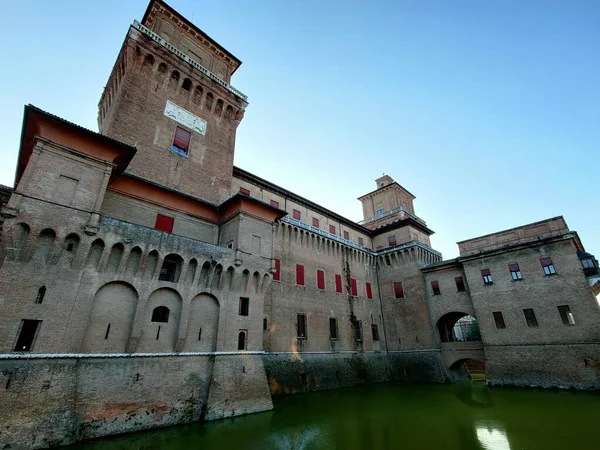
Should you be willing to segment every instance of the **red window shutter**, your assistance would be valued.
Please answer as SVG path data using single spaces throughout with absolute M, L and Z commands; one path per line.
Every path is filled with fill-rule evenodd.
M 179 127 L 176 127 L 173 143 L 173 147 L 174 146 L 186 152 L 187 153 L 191 136 L 190 132 Z
M 337 274 L 335 276 L 335 288 L 337 293 L 342 293 L 342 280 L 341 275 Z
M 351 294 L 352 296 L 357 297 L 358 296 L 357 291 L 357 283 L 356 279 L 351 279 Z
M 431 283 L 432 289 L 439 289 L 439 283 L 436 281 L 432 281 Z
M 313 217 L 312 222 L 313 227 L 319 228 L 319 219 L 315 218 L 314 219 Z
M 552 265 L 552 261 L 551 258 L 547 257 L 543 257 L 545 258 L 541 258 L 540 261 L 541 265 L 544 266 Z
M 240 193 L 245 195 L 250 196 L 250 191 L 248 189 L 241 187 L 239 191 Z
M 274 200 L 270 200 L 270 205 L 276 208 L 279 208 L 279 202 Z
M 343 234 L 344 239 L 349 240 L 349 235 L 348 231 L 344 231 Z
M 394 282 L 393 287 L 394 285 L 394 293 L 396 298 L 402 298 L 404 297 L 403 290 L 403 286 L 402 282 Z
M 323 290 L 325 289 L 325 284 L 324 271 L 322 270 L 317 270 L 317 285 L 318 289 Z
M 157 216 L 155 224 L 155 229 L 169 233 L 172 233 L 174 222 L 174 218 L 169 217 L 159 214 L 157 214 Z
M 517 264 L 509 264 L 509 270 L 512 271 L 519 271 L 519 265 Z
M 366 282 L 366 294 L 368 299 L 372 299 L 372 293 L 371 284 L 370 282 Z
M 336 234 L 336 229 L 334 225 L 329 225 L 329 233 L 334 234 Z
M 491 275 L 491 273 L 489 269 L 482 269 L 481 271 L 481 275 L 483 276 L 487 276 Z
M 293 219 L 300 220 L 301 218 L 301 214 L 299 210 L 293 209 Z
M 273 276 L 273 280 L 276 281 L 280 281 L 280 261 L 279 259 L 275 259 L 275 273 Z
M 395 246 L 397 243 L 395 235 L 393 236 L 388 236 L 388 240 L 389 246 Z
M 362 237 L 358 237 L 358 243 L 360 246 L 364 246 L 364 241 Z
M 304 286 L 304 266 L 302 265 L 297 264 L 296 267 L 296 284 L 299 285 Z

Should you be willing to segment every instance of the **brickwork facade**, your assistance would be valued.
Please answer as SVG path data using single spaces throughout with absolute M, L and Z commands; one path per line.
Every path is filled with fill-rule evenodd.
M 99 105 L 99 134 L 27 105 L 14 189 L 1 188 L 0 281 L 0 403 L 0 448 L 42 448 L 129 431 L 256 412 L 273 408 L 270 396 L 390 380 L 445 382 L 463 377 L 469 360 L 483 362 L 489 384 L 600 389 L 600 311 L 595 296 L 600 290 L 598 264 L 560 217 L 458 243 L 461 256 L 447 262 L 430 244 L 431 228 L 415 213 L 414 196 L 386 174 L 376 180 L 376 190 L 361 197 L 365 220 L 357 223 L 233 165 L 236 131 L 249 101 L 229 83 L 241 62 L 161 0 L 151 0 L 143 19 L 130 27 Z

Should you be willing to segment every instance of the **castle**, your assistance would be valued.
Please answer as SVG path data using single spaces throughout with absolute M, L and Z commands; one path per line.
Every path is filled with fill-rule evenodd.
M 461 256 L 446 262 L 430 244 L 433 232 L 414 210 L 415 196 L 387 175 L 377 179 L 373 191 L 361 196 L 364 218 L 359 224 L 233 165 L 236 132 L 249 101 L 230 81 L 241 61 L 161 0 L 151 0 L 141 22 L 135 21 L 128 31 L 99 104 L 99 134 L 29 105 L 25 109 L 14 189 L 1 188 L 0 305 L 0 448 L 45 448 L 118 433 L 271 410 L 271 396 L 391 380 L 448 382 L 482 369 L 489 384 L 590 389 L 600 389 L 600 309 L 595 297 L 600 291 L 598 263 L 560 216 L 458 243 Z

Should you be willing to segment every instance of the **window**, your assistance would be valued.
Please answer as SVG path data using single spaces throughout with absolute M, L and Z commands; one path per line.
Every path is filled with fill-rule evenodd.
M 341 293 L 343 292 L 342 287 L 342 278 L 340 274 L 336 274 L 335 277 L 335 287 L 336 293 Z
M 338 335 L 337 320 L 334 318 L 329 318 L 329 339 L 338 339 Z
M 249 314 L 249 298 L 245 297 L 240 297 L 239 304 L 239 315 L 242 316 L 248 316 Z
M 357 289 L 357 280 L 352 278 L 351 281 L 351 294 L 353 297 L 357 297 L 358 296 Z
M 393 236 L 388 236 L 388 242 L 389 246 L 396 246 L 397 244 L 396 238 L 395 235 L 391 235 Z
M 322 270 L 317 270 L 317 285 L 318 289 L 323 290 L 325 290 L 325 284 L 324 271 Z
M 432 281 L 431 284 L 433 295 L 440 295 L 441 293 L 438 281 Z
M 302 314 L 298 314 L 297 317 L 297 338 L 304 339 L 308 338 L 307 337 L 307 326 L 306 315 Z
M 582 265 L 584 269 L 592 269 L 596 267 L 592 258 L 586 258 L 581 260 Z
M 550 257 L 545 257 L 540 259 L 540 262 L 542 266 L 545 275 L 548 276 L 556 274 L 555 268 Z
M 533 309 L 523 309 L 523 311 L 528 327 L 538 327 L 538 323 L 534 312 Z
M 329 225 L 329 233 L 334 234 L 336 234 L 336 227 L 333 225 Z
M 26 352 L 31 350 L 33 345 L 34 340 L 39 327 L 42 321 L 36 320 L 22 320 L 21 328 L 17 342 L 15 346 L 14 351 L 22 352 Z
M 384 213 L 384 209 L 378 209 L 377 211 L 377 215 L 383 215 Z
M 268 329 L 268 321 L 267 317 L 264 317 L 263 320 L 263 330 L 265 333 Z
M 163 306 L 159 306 L 154 309 L 152 315 L 151 322 L 166 323 L 168 323 L 170 311 L 167 307 Z
M 190 79 L 189 78 L 185 78 L 182 84 L 182 89 L 186 91 L 188 91 L 191 89 L 192 83 Z
M 482 269 L 481 272 L 482 278 L 485 285 L 492 285 L 493 283 L 493 281 L 490 270 L 488 269 Z
M 301 214 L 299 210 L 293 209 L 293 219 L 297 220 L 301 220 Z
M 318 228 L 319 228 L 319 219 L 315 218 L 313 218 L 312 221 L 312 226 Z
M 279 208 L 279 202 L 274 200 L 270 200 L 270 205 L 276 208 Z
M 177 126 L 175 130 L 172 146 L 172 150 L 183 155 L 187 155 L 188 153 L 191 136 L 190 132 L 182 128 Z
M 395 298 L 404 298 L 403 287 L 403 286 L 402 282 L 394 282 L 393 285 Z
M 503 316 L 502 312 L 493 312 L 493 315 L 495 323 L 497 329 L 505 329 L 506 327 Z
M 371 284 L 370 282 L 366 282 L 365 286 L 366 288 L 366 295 L 368 299 L 372 299 L 372 291 Z
M 349 232 L 348 231 L 344 231 L 343 234 L 343 238 L 347 240 L 349 240 L 350 239 L 349 234 Z
M 244 195 L 250 196 L 250 190 L 246 189 L 247 188 L 240 187 L 239 192 Z
M 462 276 L 458 276 L 460 277 L 455 277 L 455 281 L 457 289 L 458 292 L 462 292 L 465 291 L 465 286 L 464 281 Z
M 38 293 L 36 297 L 35 302 L 37 304 L 41 304 L 43 301 L 46 291 L 46 288 L 47 287 L 43 286 L 39 288 Z
M 372 334 L 373 341 L 379 341 L 379 338 L 378 327 L 376 324 L 372 324 L 371 326 Z
M 362 341 L 363 339 L 363 332 L 362 323 L 360 320 L 356 320 L 355 322 L 356 336 L 356 340 L 358 341 Z
M 178 282 L 180 267 L 182 263 L 182 259 L 176 255 L 171 255 L 166 256 L 164 260 L 159 273 L 159 280 L 162 281 L 174 282 Z
M 514 281 L 518 281 L 523 279 L 520 269 L 518 264 L 514 263 L 515 264 L 509 264 L 509 269 L 511 273 L 512 280 Z
M 297 264 L 296 267 L 296 284 L 302 286 L 304 286 L 304 266 L 302 265 Z
M 280 261 L 279 259 L 275 259 L 275 272 L 273 276 L 273 280 L 276 281 L 280 281 Z
M 238 335 L 238 350 L 246 350 L 247 344 L 247 330 L 240 330 L 239 334 Z
M 174 222 L 174 218 L 169 217 L 159 214 L 157 214 L 157 216 L 154 229 L 168 233 L 172 233 Z
M 362 237 L 358 237 L 358 243 L 359 245 L 364 247 L 364 241 Z
M 563 305 L 561 306 L 557 306 L 560 315 L 563 323 L 565 325 L 575 325 L 575 322 L 574 317 L 570 310 L 570 307 L 567 305 Z

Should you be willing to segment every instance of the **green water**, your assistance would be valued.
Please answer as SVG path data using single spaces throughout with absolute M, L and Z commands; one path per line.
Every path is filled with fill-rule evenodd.
M 510 450 L 589 449 L 600 450 L 600 393 L 542 391 L 500 388 L 488 388 L 484 385 L 428 385 L 387 383 L 377 385 L 304 394 L 275 399 L 274 411 L 203 424 L 189 425 L 122 436 L 78 445 L 76 449 L 95 450 L 211 449 L 409 449 L 461 449 Z

